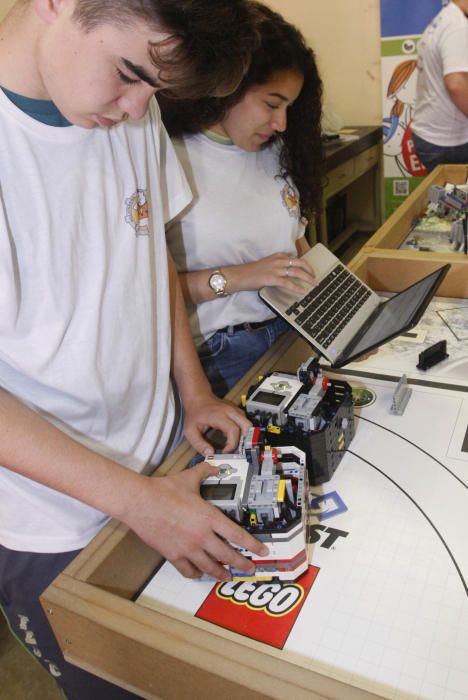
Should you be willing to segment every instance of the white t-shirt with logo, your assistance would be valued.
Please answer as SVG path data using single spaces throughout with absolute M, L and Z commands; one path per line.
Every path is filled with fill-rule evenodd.
M 174 140 L 176 151 L 183 166 L 194 196 L 191 205 L 170 223 L 167 233 L 168 244 L 179 271 L 194 271 L 253 262 L 277 252 L 284 252 L 292 256 L 297 255 L 295 242 L 304 235 L 306 221 L 300 217 L 299 198 L 296 188 L 279 175 L 278 150 L 275 145 L 256 152 L 248 152 L 234 145 L 220 143 L 202 133 Z M 192 333 L 198 347 L 220 328 L 244 322 L 258 322 L 274 317 L 273 312 L 259 299 L 257 291 L 242 291 L 188 307 Z
M 106 129 L 58 128 L 39 123 L 16 108 L 0 90 L 0 386 L 30 406 L 76 440 L 134 470 L 147 473 L 164 458 L 173 437 L 176 409 L 170 376 L 171 333 L 164 225 L 190 201 L 191 193 L 161 121 L 155 99 L 146 118 Z M 106 516 L 76 500 L 0 466 L 0 543 L 11 549 L 40 552 L 70 551 L 84 546 L 106 522 Z
M 451 99 L 444 82 L 444 76 L 457 72 L 468 72 L 468 19 L 457 5 L 450 2 L 434 19 L 424 32 L 418 46 L 418 75 L 416 107 L 412 125 L 412 129 L 416 135 L 430 143 L 441 146 L 453 146 L 468 143 L 468 118 L 457 107 Z

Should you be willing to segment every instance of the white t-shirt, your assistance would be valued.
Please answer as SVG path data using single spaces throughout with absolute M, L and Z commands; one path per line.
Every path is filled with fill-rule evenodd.
M 170 378 L 171 330 L 169 307 L 167 257 L 164 231 L 166 222 L 187 205 L 192 195 L 161 121 L 155 99 L 145 119 L 121 124 L 108 130 L 47 126 L 22 113 L 0 90 L 0 385 L 80 442 L 136 471 L 148 471 L 160 462 L 170 445 L 176 413 L 175 400 Z M 106 516 L 80 502 L 0 467 L 0 542 L 11 549 L 44 552 L 70 551 L 84 546 L 104 524 Z
M 279 176 L 278 152 L 275 146 L 254 152 L 247 152 L 234 145 L 218 143 L 202 133 L 173 141 L 194 195 L 192 204 L 169 225 L 167 233 L 168 244 L 179 271 L 194 271 L 253 262 L 277 252 L 297 255 L 295 241 L 304 235 L 305 223 L 300 216 L 298 192 L 292 185 Z M 222 327 L 245 322 L 259 322 L 275 316 L 260 299 L 256 291 L 242 291 L 189 307 L 189 319 L 197 347 Z
M 424 32 L 418 46 L 418 70 L 417 97 L 412 129 L 416 135 L 430 143 L 441 146 L 453 146 L 468 143 L 468 118 L 456 106 L 451 99 L 444 82 L 444 76 L 457 72 L 468 72 L 468 19 L 457 5 L 450 2 L 434 19 Z

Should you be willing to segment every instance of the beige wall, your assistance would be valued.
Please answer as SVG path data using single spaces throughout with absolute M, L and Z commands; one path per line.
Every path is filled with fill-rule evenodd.
M 14 3 L 14 0 L 0 0 L 0 19 Z
M 267 4 L 284 15 L 290 21 L 299 27 L 316 53 L 325 88 L 325 102 L 347 125 L 381 124 L 380 63 L 380 33 L 379 16 L 380 0 L 266 0 Z M 0 0 L 0 17 L 12 6 L 14 0 Z
M 282 14 L 302 31 L 311 47 L 315 50 L 325 89 L 325 103 L 349 125 L 379 125 L 381 121 L 380 42 L 380 0 L 266 0 L 266 4 Z

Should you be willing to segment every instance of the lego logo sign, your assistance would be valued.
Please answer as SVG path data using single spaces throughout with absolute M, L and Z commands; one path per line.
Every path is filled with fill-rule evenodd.
M 251 582 L 231 582 L 222 585 L 217 589 L 216 593 L 219 597 L 233 602 L 239 605 L 245 605 L 252 610 L 263 610 L 268 614 L 275 616 L 280 616 L 288 614 L 297 606 L 304 596 L 304 592 L 302 586 L 293 584 L 284 586 L 279 583 L 264 583 L 257 585 Z
M 286 641 L 319 571 L 319 567 L 309 566 L 309 570 L 293 583 L 255 581 L 234 581 L 217 585 L 210 593 L 195 615 L 197 617 L 256 640 L 282 649 Z

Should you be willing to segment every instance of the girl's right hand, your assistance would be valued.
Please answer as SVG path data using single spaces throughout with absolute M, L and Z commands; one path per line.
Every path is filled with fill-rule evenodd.
M 303 286 L 298 283 L 299 280 L 305 284 L 315 286 L 317 282 L 313 269 L 301 258 L 291 256 L 285 253 L 276 253 L 252 263 L 248 263 L 234 267 L 226 268 L 233 280 L 236 291 L 256 291 L 264 286 L 279 287 L 301 295 L 304 291 Z

